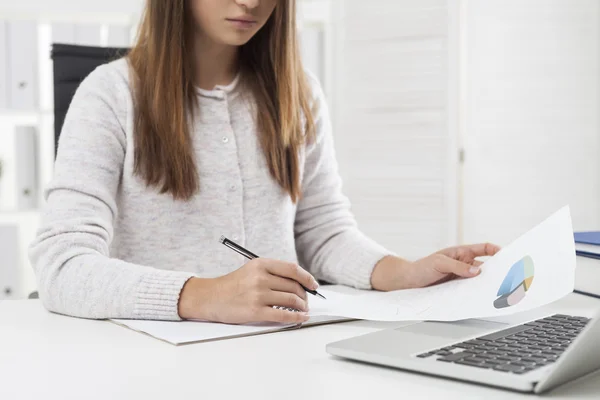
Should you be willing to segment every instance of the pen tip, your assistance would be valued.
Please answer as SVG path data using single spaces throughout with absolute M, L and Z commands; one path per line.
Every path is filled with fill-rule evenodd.
M 225 239 L 226 239 L 224 235 L 221 235 L 220 239 L 219 240 L 220 243 L 224 243 Z
M 321 294 L 317 292 L 317 295 L 321 297 L 321 298 L 326 300 L 326 297 Z

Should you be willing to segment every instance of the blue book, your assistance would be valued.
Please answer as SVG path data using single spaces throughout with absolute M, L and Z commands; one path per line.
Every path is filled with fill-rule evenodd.
M 600 259 L 600 231 L 591 231 L 589 232 L 576 232 L 574 235 L 576 246 L 576 251 L 577 255 L 587 257 Z
M 575 242 L 577 243 L 593 245 L 600 246 L 600 231 L 591 231 L 589 232 L 575 232 L 574 236 L 575 238 Z

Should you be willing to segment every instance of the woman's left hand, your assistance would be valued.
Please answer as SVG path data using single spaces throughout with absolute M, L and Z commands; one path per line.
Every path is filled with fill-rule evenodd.
M 414 262 L 410 262 L 396 257 L 389 256 L 384 258 L 376 265 L 371 277 L 371 284 L 374 289 L 384 291 L 424 287 L 444 282 L 459 277 L 470 278 L 479 275 L 482 262 L 475 259 L 479 257 L 494 256 L 501 248 L 495 245 L 487 243 L 483 244 L 467 245 L 447 248 Z

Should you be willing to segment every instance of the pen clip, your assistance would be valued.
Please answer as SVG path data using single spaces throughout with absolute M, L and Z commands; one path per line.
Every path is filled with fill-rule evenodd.
M 249 259 L 253 260 L 251 259 L 259 258 L 258 256 L 234 242 L 230 240 L 224 236 L 221 236 L 219 241 L 224 245 L 228 247 Z

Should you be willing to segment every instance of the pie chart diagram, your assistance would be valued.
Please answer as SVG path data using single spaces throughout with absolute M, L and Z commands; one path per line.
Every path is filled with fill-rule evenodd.
M 502 283 L 498 291 L 497 296 L 499 296 L 494 302 L 494 308 L 499 309 L 509 307 L 517 304 L 526 297 L 526 293 L 531 287 L 534 277 L 534 262 L 530 256 L 526 256 L 514 264 L 509 271 Z

